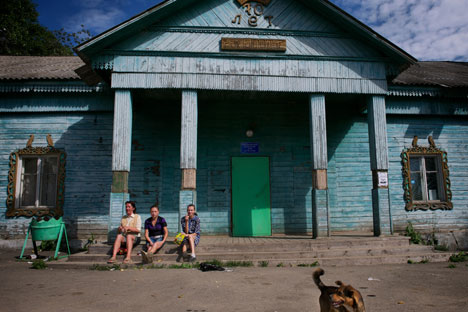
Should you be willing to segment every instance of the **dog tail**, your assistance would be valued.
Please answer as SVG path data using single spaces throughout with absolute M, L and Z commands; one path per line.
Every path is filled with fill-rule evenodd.
M 320 276 L 324 275 L 324 270 L 320 268 L 318 268 L 318 269 L 314 271 L 313 276 L 314 281 L 318 288 L 321 290 L 325 288 L 327 287 L 323 284 L 323 283 L 320 278 Z

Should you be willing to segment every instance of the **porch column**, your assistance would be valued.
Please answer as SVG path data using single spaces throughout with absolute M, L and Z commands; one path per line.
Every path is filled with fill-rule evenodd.
M 110 200 L 109 225 L 108 231 L 109 233 L 109 241 L 115 240 L 116 232 L 122 216 L 125 212 L 125 202 L 129 200 L 128 185 L 128 179 L 130 170 L 131 156 L 132 119 L 132 103 L 131 92 L 128 90 L 115 90 L 113 130 L 112 161 L 112 168 L 113 176 Z
M 181 189 L 179 193 L 179 220 L 186 214 L 187 205 L 192 204 L 196 204 L 196 179 L 197 157 L 197 129 L 198 119 L 197 96 L 197 91 L 193 90 L 183 90 L 182 95 L 181 124 L 180 166 L 181 170 Z M 178 222 L 180 231 L 181 226 L 179 222 Z
M 326 116 L 325 107 L 325 95 L 321 94 L 314 94 L 309 96 L 310 112 L 310 136 L 311 156 L 313 169 L 312 174 L 313 183 L 312 200 L 312 215 L 313 237 L 330 236 L 329 225 L 328 198 L 327 169 L 328 162 L 327 149 Z
M 371 166 L 373 181 L 372 197 L 373 209 L 373 218 L 374 236 L 393 234 L 391 215 L 389 200 L 388 163 L 387 129 L 386 124 L 385 96 L 371 96 L 367 99 L 370 154 Z

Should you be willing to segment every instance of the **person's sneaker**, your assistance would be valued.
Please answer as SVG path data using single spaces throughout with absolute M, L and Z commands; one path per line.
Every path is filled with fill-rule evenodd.
M 148 254 L 144 251 L 141 251 L 142 261 L 145 264 L 150 263 L 149 260 Z
M 178 263 L 183 262 L 183 255 L 181 254 L 180 253 L 176 259 L 176 262 L 180 262 Z
M 196 257 L 195 256 L 191 256 L 189 261 L 193 263 L 194 262 L 196 261 Z

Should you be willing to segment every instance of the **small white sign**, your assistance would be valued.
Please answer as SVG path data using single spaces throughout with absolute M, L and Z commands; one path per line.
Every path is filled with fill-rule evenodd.
M 377 172 L 378 180 L 378 187 L 388 187 L 388 172 L 380 171 Z

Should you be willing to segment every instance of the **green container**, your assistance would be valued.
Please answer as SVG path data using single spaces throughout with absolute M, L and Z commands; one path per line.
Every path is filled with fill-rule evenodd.
M 42 220 L 38 222 L 36 219 L 32 219 L 31 224 L 32 240 L 37 241 L 43 241 L 54 240 L 58 239 L 62 223 L 62 216 L 58 219 L 52 218 L 47 221 Z

